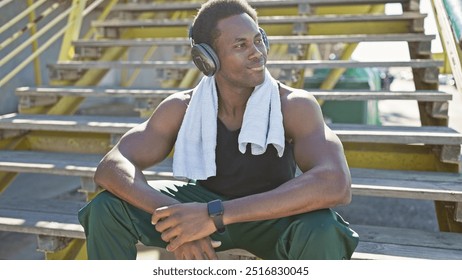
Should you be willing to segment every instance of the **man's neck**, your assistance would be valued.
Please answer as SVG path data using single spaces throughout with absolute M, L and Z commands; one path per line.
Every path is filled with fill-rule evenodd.
M 241 126 L 247 102 L 253 90 L 233 88 L 234 89 L 226 88 L 219 88 L 217 85 L 218 101 L 218 116 L 223 123 L 231 130 L 239 129 Z

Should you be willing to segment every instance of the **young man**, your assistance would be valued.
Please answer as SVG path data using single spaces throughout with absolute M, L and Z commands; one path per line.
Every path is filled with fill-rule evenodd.
M 199 11 L 191 28 L 193 62 L 207 75 L 194 90 L 174 94 L 161 103 L 148 120 L 127 132 L 116 146 L 103 158 L 96 171 L 95 182 L 106 189 L 79 212 L 79 218 L 85 229 L 89 259 L 136 259 L 136 243 L 140 240 L 144 245 L 165 247 L 179 259 L 216 259 L 216 251 L 238 248 L 243 248 L 263 259 L 349 259 L 358 244 L 358 236 L 331 208 L 351 201 L 350 176 L 342 145 L 336 135 L 325 125 L 320 108 L 314 97 L 304 90 L 294 89 L 275 81 L 266 69 L 267 49 L 265 33 L 258 27 L 256 12 L 244 1 L 234 0 L 206 2 Z M 141 171 L 163 161 L 174 147 L 174 175 L 190 179 L 188 183 L 159 182 L 149 185 Z M 295 177 L 296 165 L 303 172 Z

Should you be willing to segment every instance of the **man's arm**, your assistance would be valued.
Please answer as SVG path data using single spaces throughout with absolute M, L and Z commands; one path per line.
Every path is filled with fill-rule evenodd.
M 156 164 L 164 160 L 171 150 L 174 144 L 186 107 L 182 99 L 182 94 L 177 97 L 175 96 L 164 101 L 159 106 L 147 121 L 133 128 L 125 134 L 117 144 L 107 153 L 98 166 L 94 178 L 96 183 L 129 203 L 150 213 L 159 207 L 176 203 L 177 201 L 156 191 L 149 186 L 142 172 L 143 169 Z
M 287 89 L 283 89 L 282 106 L 286 136 L 294 145 L 295 159 L 303 174 L 270 191 L 224 202 L 224 223 L 229 224 L 241 222 L 279 218 L 349 203 L 351 199 L 351 180 L 342 145 L 337 136 L 325 125 L 320 107 L 313 96 L 304 91 L 291 92 Z M 184 242 L 196 239 L 214 232 L 215 228 L 207 214 L 205 204 L 188 204 L 184 205 L 174 205 L 156 211 L 152 220 L 159 223 L 156 226 L 157 230 L 163 233 L 164 240 L 170 240 L 169 248 L 173 250 Z M 196 221 L 195 225 L 202 224 L 203 226 L 193 229 L 186 223 L 179 222 L 184 219 L 188 219 Z M 165 220 L 159 222 L 160 218 Z
M 129 203 L 149 213 L 160 207 L 179 203 L 178 201 L 153 189 L 147 182 L 142 172 L 146 168 L 154 165 L 165 159 L 172 150 L 190 98 L 189 94 L 184 92 L 173 95 L 162 102 L 149 119 L 145 122 L 128 131 L 114 147 L 107 153 L 98 166 L 94 178 L 97 184 Z M 217 259 L 216 253 L 213 248 L 218 247 L 219 243 L 214 242 L 206 236 L 192 242 L 188 242 L 177 248 L 173 253 L 177 259 Z
M 351 200 L 351 179 L 342 144 L 336 135 L 325 125 L 320 107 L 315 99 L 305 91 L 296 91 L 287 95 L 287 99 L 283 99 L 284 126 L 287 138 L 291 139 L 294 145 L 294 153 L 296 161 L 303 174 L 283 184 L 274 190 L 260 194 L 242 198 L 225 203 L 225 209 L 224 220 L 225 224 L 240 222 L 278 218 L 312 211 L 325 208 L 329 208 L 344 204 L 348 204 Z

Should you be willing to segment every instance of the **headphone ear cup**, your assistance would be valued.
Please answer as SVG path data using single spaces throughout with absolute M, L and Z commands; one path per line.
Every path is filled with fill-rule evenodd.
M 269 51 L 270 48 L 268 38 L 266 32 L 260 27 L 259 26 L 259 30 L 261 34 L 263 42 L 265 46 L 267 51 Z
M 208 44 L 200 43 L 202 44 L 197 44 L 192 47 L 191 52 L 192 59 L 197 68 L 206 76 L 213 76 L 220 68 L 220 63 L 216 54 L 212 48 Z

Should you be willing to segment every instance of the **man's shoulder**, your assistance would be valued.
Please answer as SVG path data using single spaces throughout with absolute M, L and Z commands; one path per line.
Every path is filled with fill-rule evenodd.
M 191 98 L 192 90 L 183 90 L 185 91 L 180 91 L 173 93 L 164 99 L 160 104 L 157 109 L 164 108 L 169 110 L 184 109 L 188 106 Z
M 302 105 L 302 104 L 309 105 L 313 105 L 313 103 L 317 104 L 317 103 L 316 99 L 312 93 L 306 90 L 302 89 L 295 88 L 282 84 L 281 83 L 280 88 L 281 101 L 283 105 L 297 105 L 295 104 Z
M 188 102 L 188 104 L 192 94 L 193 89 L 186 89 L 188 90 L 179 91 L 172 94 L 168 97 L 165 99 L 170 101 L 172 101 L 170 100 L 177 101 Z

